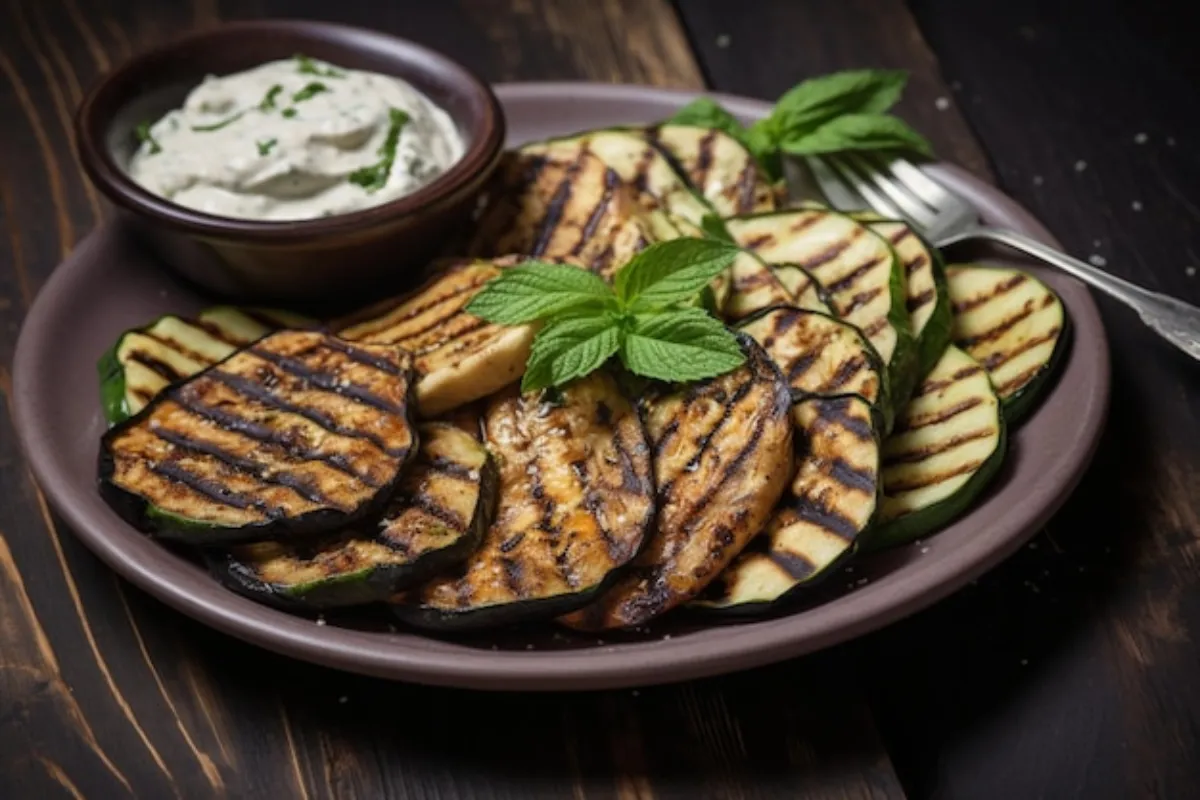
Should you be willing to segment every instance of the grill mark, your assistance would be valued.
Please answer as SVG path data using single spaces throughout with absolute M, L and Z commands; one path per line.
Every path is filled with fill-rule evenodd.
M 930 288 L 917 295 L 908 297 L 906 303 L 906 308 L 910 313 L 933 301 L 936 297 L 936 289 Z
M 371 353 L 361 348 L 356 347 L 345 341 L 332 337 L 327 337 L 323 339 L 323 345 L 344 355 L 352 361 L 369 366 L 394 377 L 402 377 L 406 374 L 403 369 L 387 358 Z
M 858 226 L 844 238 L 835 242 L 825 249 L 803 261 L 799 265 L 807 269 L 814 269 L 832 261 L 852 246 L 856 239 L 866 233 L 866 229 Z
M 1030 338 L 1021 343 L 1018 347 L 1008 350 L 992 353 L 982 360 L 982 365 L 990 372 L 1007 363 L 1018 356 L 1041 345 L 1054 340 L 1060 334 L 1060 326 L 1055 326 L 1043 336 Z
M 1023 372 L 1011 379 L 996 388 L 997 393 L 1002 397 L 1007 398 L 1010 394 L 1014 393 L 1021 388 L 1045 368 L 1045 364 L 1040 363 Z
M 512 596 L 518 598 L 523 597 L 521 585 L 521 581 L 523 574 L 523 569 L 520 562 L 517 560 L 501 557 L 499 560 L 501 564 L 505 584 Z
M 992 431 L 988 429 L 980 429 L 975 431 L 960 434 L 927 446 L 889 455 L 883 461 L 884 467 L 902 464 L 917 463 L 954 449 L 962 445 L 992 436 Z
M 1021 310 L 990 329 L 978 335 L 961 339 L 959 346 L 969 350 L 977 345 L 998 339 L 1018 324 L 1027 319 L 1037 310 L 1033 302 L 1029 300 Z
M 190 326 L 202 330 L 212 338 L 234 347 L 240 347 L 246 344 L 246 340 L 230 335 L 226 330 L 216 323 L 206 320 L 198 318 L 186 322 Z M 275 330 L 278 326 L 274 324 L 265 324 L 261 322 L 257 323 L 270 330 Z
M 803 315 L 797 311 L 782 311 L 771 314 L 770 324 L 776 337 L 781 337 L 788 331 L 800 323 Z
M 923 420 L 916 425 L 908 425 L 906 421 L 899 421 L 894 428 L 893 433 L 907 432 L 943 423 L 982 404 L 984 400 L 979 397 L 972 397 L 961 402 Z
M 732 416 L 732 412 L 739 402 L 747 396 L 754 387 L 756 382 L 754 376 L 750 376 L 746 381 L 739 385 L 729 398 L 723 405 L 722 415 L 715 422 L 709 432 L 703 435 L 696 451 L 683 468 L 685 472 L 691 472 L 698 468 L 701 459 L 711 446 L 713 441 L 730 420 Z
M 849 398 L 833 401 L 826 400 L 820 401 L 819 415 L 829 421 L 838 425 L 861 442 L 874 441 L 874 432 L 870 421 L 851 414 L 852 402 Z
M 984 293 L 953 304 L 952 309 L 955 314 L 961 314 L 979 307 L 1013 290 L 1028 280 L 1025 275 L 1018 273 L 993 287 L 990 293 Z
M 339 379 L 335 375 L 315 370 L 301 360 L 264 350 L 251 346 L 246 351 L 280 368 L 287 373 L 316 388 L 346 398 L 352 399 L 381 411 L 398 416 L 404 416 L 405 412 L 403 407 L 348 379 Z
M 139 334 L 161 345 L 167 349 L 172 350 L 194 361 L 204 364 L 210 364 L 214 361 L 209 357 L 185 347 L 182 343 L 172 339 L 166 338 L 148 331 L 141 331 Z M 235 346 L 240 346 L 235 343 L 223 342 Z
M 976 471 L 982 464 L 983 460 L 977 460 L 957 466 L 950 470 L 941 472 L 936 475 L 930 475 L 925 479 L 919 476 L 907 482 L 889 482 L 886 487 L 886 491 L 889 496 L 895 497 L 897 493 L 913 491 L 942 483 L 959 476 Z
M 200 417 L 220 427 L 263 443 L 281 446 L 289 456 L 308 461 L 318 461 L 371 488 L 377 488 L 381 485 L 368 476 L 359 474 L 354 468 L 353 462 L 341 454 L 322 453 L 302 445 L 284 433 L 207 405 L 189 400 L 179 391 L 170 394 L 170 400 L 196 417 Z
M 828 393 L 840 388 L 860 373 L 867 363 L 866 357 L 860 352 L 850 358 L 843 360 L 834 374 L 826 381 L 822 385 L 819 391 Z
M 424 466 L 429 471 L 464 481 L 475 481 L 479 473 L 451 459 L 443 457 L 431 457 L 425 460 Z
M 711 169 L 713 161 L 713 150 L 718 132 L 716 128 L 708 130 L 699 141 L 695 169 L 693 173 L 695 185 L 703 191 L 708 179 L 708 174 Z
M 318 505 L 330 506 L 345 510 L 345 506 L 330 499 L 309 481 L 297 475 L 287 473 L 267 474 L 268 465 L 229 453 L 212 443 L 190 438 L 185 434 L 160 427 L 151 427 L 152 435 L 176 447 L 192 453 L 211 457 L 238 472 L 266 484 L 284 487 L 289 489 L 302 498 Z
M 797 234 L 815 225 L 823 219 L 823 215 L 815 213 L 811 213 L 803 217 L 798 221 L 793 223 L 789 228 L 791 234 Z
M 131 387 L 127 386 L 126 391 L 131 393 L 140 400 L 143 405 L 148 404 L 150 400 L 154 397 L 156 393 L 136 387 Z
M 793 385 L 800 382 L 809 369 L 816 364 L 820 353 L 818 349 L 809 349 L 799 358 L 792 364 L 788 371 L 788 383 Z
M 857 293 L 850 297 L 848 302 L 842 306 L 838 313 L 841 316 L 849 315 L 859 308 L 868 304 L 881 294 L 883 289 L 877 286 L 871 289 Z
M 426 312 L 438 306 L 451 301 L 466 293 L 474 291 L 491 279 L 490 274 L 487 278 L 455 289 L 450 293 L 430 299 L 426 302 L 406 311 L 401 317 L 389 323 L 385 327 L 372 329 L 353 341 L 359 341 L 368 336 L 376 336 L 386 332 L 390 332 Z M 401 303 L 389 309 L 380 313 L 376 320 L 378 321 L 396 309 Z M 396 342 L 402 341 L 420 333 L 420 331 L 413 333 L 405 332 Z M 342 329 L 343 331 L 360 325 L 350 325 Z M 366 325 L 372 321 L 368 320 L 361 324 Z
M 829 284 L 826 288 L 830 293 L 839 293 L 853 286 L 857 281 L 871 270 L 882 262 L 882 258 L 876 257 L 868 260 L 857 266 L 843 277 Z
M 625 440 L 625 432 L 624 428 L 618 428 L 614 440 L 621 472 L 621 489 L 632 494 L 651 494 L 647 481 L 640 477 L 634 465 L 631 450 Z
M 408 505 L 421 511 L 452 527 L 455 531 L 463 531 L 467 526 L 467 522 L 452 511 L 443 507 L 427 495 L 423 493 L 417 493 L 405 499 Z
M 679 417 L 675 416 L 663 429 L 662 434 L 657 441 L 653 443 L 653 455 L 656 460 L 659 457 L 664 447 L 668 444 L 670 440 L 678 431 L 680 423 Z
M 640 192 L 648 192 L 648 173 L 650 168 L 654 161 L 657 151 L 652 147 L 648 146 L 642 150 L 635 168 L 634 178 L 632 182 L 633 186 Z
M 770 548 L 764 554 L 769 560 L 777 566 L 791 579 L 798 582 L 803 581 L 812 576 L 817 571 L 817 566 L 801 554 Z
M 789 506 L 800 520 L 810 523 L 834 534 L 848 542 L 852 542 L 857 538 L 859 531 L 858 525 L 835 510 L 827 508 L 816 498 L 797 498 L 795 502 Z
M 928 263 L 928 257 L 923 253 L 904 263 L 904 269 L 906 277 L 910 277 L 919 269 L 923 267 Z
M 830 464 L 828 472 L 829 476 L 845 487 L 857 490 L 867 494 L 875 495 L 877 483 L 877 476 L 873 470 L 863 469 L 851 464 L 840 457 L 835 457 Z
M 558 226 L 566 206 L 570 199 L 573 188 L 573 182 L 580 168 L 580 163 L 587 152 L 586 148 L 580 150 L 571 164 L 566 169 L 548 204 L 538 229 L 533 245 L 530 250 L 530 256 L 541 256 L 548 246 L 555 230 Z
M 126 360 L 138 363 L 164 378 L 169 382 L 173 382 L 183 377 L 183 373 L 178 372 L 168 364 L 138 350 L 134 350 L 123 356 Z M 204 364 L 210 364 L 212 360 L 206 360 Z
M 750 213 L 756 208 L 756 191 L 758 184 L 758 176 L 756 167 L 753 161 L 748 161 L 740 174 L 736 185 L 739 191 L 737 205 L 738 213 Z
M 499 544 L 498 548 L 501 553 L 508 554 L 519 545 L 524 539 L 526 535 L 524 531 L 520 531 Z
M 463 341 L 472 334 L 489 327 L 490 323 L 475 317 L 476 321 L 464 327 L 448 338 L 441 339 L 413 353 L 418 357 L 426 357 L 436 353 L 443 358 L 474 346 L 472 341 Z
M 604 180 L 604 191 L 600 199 L 591 212 L 585 224 L 582 229 L 579 241 L 569 253 L 573 256 L 579 256 L 595 234 L 596 230 L 610 207 L 615 191 L 619 184 L 618 175 L 610 168 L 606 168 Z
M 406 455 L 408 448 L 398 449 L 389 447 L 380 437 L 373 433 L 344 426 L 328 415 L 320 411 L 295 404 L 279 397 L 270 391 L 241 376 L 215 369 L 205 374 L 210 378 L 225 385 L 243 396 L 275 409 L 295 414 L 304 418 L 331 433 L 368 442 L 385 454 L 394 458 L 401 458 Z
M 152 472 L 172 482 L 184 485 L 214 503 L 242 510 L 254 509 L 270 519 L 278 519 L 285 515 L 280 510 L 252 497 L 231 490 L 217 482 L 192 473 L 174 462 L 166 461 L 148 463 L 147 467 Z
M 896 246 L 908 238 L 914 235 L 911 229 L 905 225 L 900 225 L 895 232 L 888 237 L 893 246 Z M 878 229 L 879 223 L 875 223 L 872 227 Z
M 863 328 L 864 335 L 869 339 L 875 336 L 891 323 L 884 317 L 879 317 Z
M 984 371 L 983 367 L 977 364 L 972 364 L 957 371 L 947 379 L 941 380 L 926 380 L 912 395 L 913 399 L 940 391 L 958 382 L 978 374 Z
M 745 241 L 744 246 L 749 250 L 756 251 L 775 241 L 775 237 L 773 233 L 764 233 L 750 238 Z

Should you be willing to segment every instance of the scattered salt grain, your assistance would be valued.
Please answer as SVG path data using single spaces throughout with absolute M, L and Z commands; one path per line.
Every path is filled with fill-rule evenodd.
M 490 649 L 494 651 L 498 651 L 500 647 L 496 644 L 492 644 Z
M 1175 139 L 1172 137 L 1167 137 L 1165 141 L 1168 146 L 1173 147 L 1175 146 Z
M 1137 144 L 1145 144 L 1148 140 L 1148 135 L 1145 133 L 1137 133 L 1134 137 L 1134 142 Z
M 1143 206 L 1141 202 L 1137 200 L 1133 200 L 1131 204 L 1132 210 L 1136 212 L 1142 210 Z
M 344 704 L 348 702 L 348 697 L 344 695 L 338 698 L 338 703 L 340 704 Z
M 951 89 L 956 92 L 961 91 L 963 87 L 961 81 L 953 81 L 951 84 Z
M 1189 277 L 1194 277 L 1197 271 L 1196 267 L 1192 266 L 1187 266 L 1185 269 L 1185 274 Z
M 731 36 L 728 34 L 721 34 L 716 37 L 716 45 L 718 48 L 725 49 L 729 47 L 731 43 Z
M 319 615 L 316 620 L 316 624 L 319 626 L 326 626 L 326 621 L 323 615 Z
M 920 548 L 920 553 L 922 554 L 926 554 L 930 552 L 930 548 L 926 546 Z
M 1087 162 L 1081 159 L 1076 161 L 1074 165 L 1075 172 L 1083 172 L 1087 167 Z
M 869 578 L 862 578 L 857 581 L 855 585 L 857 586 L 861 586 L 865 585 L 869 582 Z
M 951 104 L 948 98 L 944 97 L 938 97 L 935 101 L 935 107 L 939 110 L 943 111 L 949 109 Z
M 387 630 L 391 633 L 395 633 L 398 631 L 397 630 L 396 626 L 392 624 L 388 624 L 387 626 Z
M 847 566 L 845 569 L 846 574 L 853 573 L 854 569 L 853 566 Z
M 662 638 L 663 642 L 671 639 L 673 637 L 669 634 L 664 634 Z
M 631 691 L 631 695 L 634 697 L 638 697 L 640 696 L 640 692 L 636 689 Z
M 1102 244 L 1102 240 L 1098 239 L 1094 239 L 1093 242 L 1093 246 L 1099 248 Z
M 1036 542 L 1030 542 L 1028 545 L 1028 549 L 1031 550 L 1037 550 L 1038 546 Z
M 534 649 L 534 645 L 532 644 L 527 644 L 525 647 L 526 650 L 532 650 Z
M 1023 666 L 1027 666 L 1029 662 L 1028 663 L 1028 659 L 1021 659 L 1020 661 L 1020 665 Z
M 1093 265 L 1098 267 L 1102 267 L 1106 265 L 1106 259 L 1102 256 L 1097 254 L 1093 254 L 1089 256 L 1088 261 Z
M 1034 175 L 1032 180 L 1033 184 L 1038 186 L 1043 185 L 1044 181 L 1043 177 L 1040 175 Z
M 1078 572 L 1081 573 L 1085 573 L 1086 571 L 1086 567 L 1084 566 L 1079 566 L 1078 568 Z

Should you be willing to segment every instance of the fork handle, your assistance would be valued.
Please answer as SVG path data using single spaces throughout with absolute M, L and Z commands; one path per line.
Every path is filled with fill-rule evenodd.
M 1145 289 L 1019 233 L 999 228 L 979 226 L 939 241 L 938 245 L 944 247 L 966 240 L 985 239 L 1014 248 L 1058 268 L 1120 301 L 1136 311 L 1144 322 L 1163 337 L 1195 359 L 1200 360 L 1200 309 L 1173 297 Z

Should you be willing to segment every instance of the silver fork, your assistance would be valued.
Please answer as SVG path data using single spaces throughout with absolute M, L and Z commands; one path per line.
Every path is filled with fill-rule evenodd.
M 988 240 L 1016 249 L 1054 266 L 1117 299 L 1136 311 L 1146 325 L 1194 359 L 1200 360 L 1200 310 L 1176 298 L 1148 290 L 1110 274 L 1014 231 L 983 225 L 974 206 L 904 159 L 888 160 L 873 155 L 842 154 L 806 159 L 812 175 L 831 204 L 845 210 L 869 207 L 885 217 L 906 220 L 939 248 L 968 240 Z

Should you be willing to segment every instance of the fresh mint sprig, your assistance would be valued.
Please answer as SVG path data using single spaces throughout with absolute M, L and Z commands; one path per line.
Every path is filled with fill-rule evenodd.
M 487 284 L 470 302 L 465 311 L 495 324 L 514 325 L 542 322 L 534 339 L 521 388 L 527 392 L 563 385 L 600 368 L 615 355 L 630 373 L 667 382 L 693 381 L 720 375 L 737 367 L 746 360 L 736 338 L 724 325 L 700 307 L 684 305 L 704 292 L 713 279 L 729 268 L 739 252 L 738 247 L 719 240 L 682 238 L 654 244 L 634 256 L 617 274 L 611 286 L 597 276 L 579 267 L 531 260 L 507 270 Z
M 779 98 L 770 115 L 746 127 L 724 108 L 709 98 L 701 97 L 679 110 L 668 123 L 717 128 L 736 138 L 754 154 L 771 179 L 782 177 L 782 155 L 814 155 L 845 151 L 885 151 L 914 153 L 931 157 L 932 149 L 927 140 L 898 118 L 887 113 L 900 97 L 907 82 L 907 73 L 899 70 L 850 70 L 810 79 L 798 84 Z

